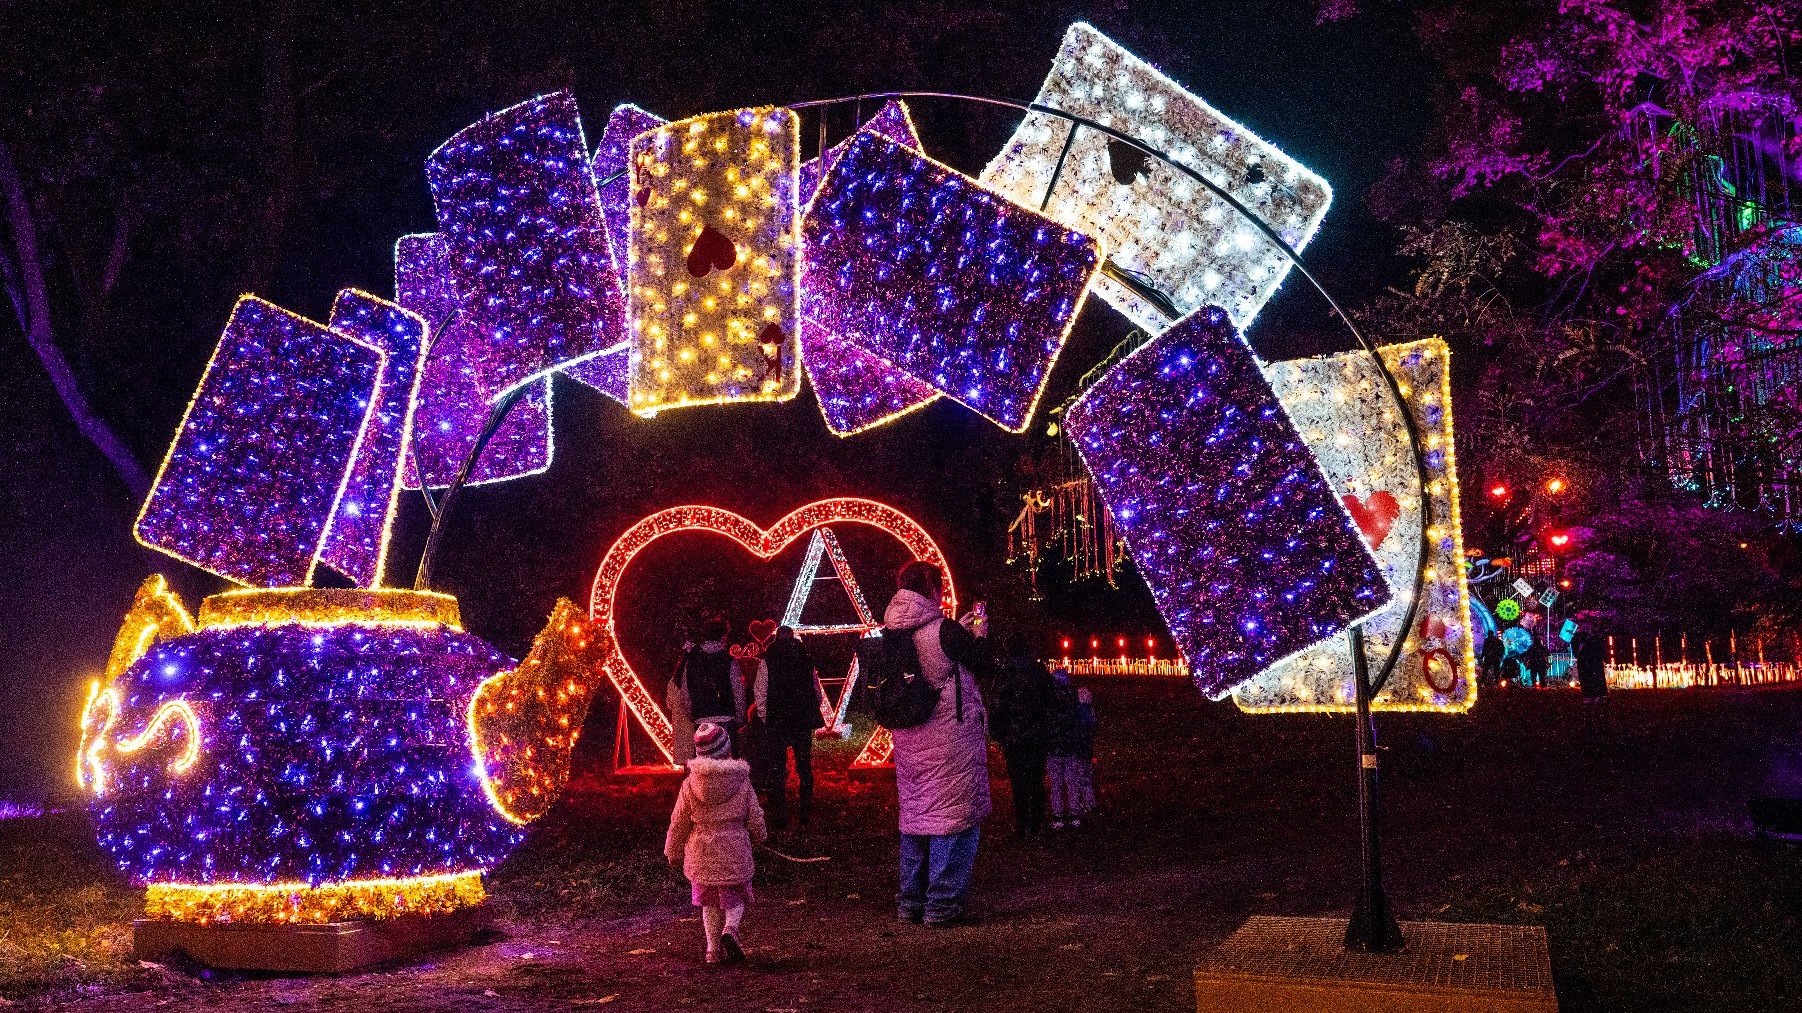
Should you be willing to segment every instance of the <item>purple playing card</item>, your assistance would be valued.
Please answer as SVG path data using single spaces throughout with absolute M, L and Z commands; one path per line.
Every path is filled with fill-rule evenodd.
M 624 300 L 612 269 L 599 201 L 574 97 L 559 91 L 493 113 L 450 138 L 426 160 L 426 173 L 432 190 L 454 290 L 478 335 L 496 348 L 478 382 L 491 397 L 569 362 L 625 344 Z
M 412 423 L 415 390 L 422 363 L 427 326 L 424 319 L 398 305 L 353 288 L 340 291 L 331 313 L 329 327 L 384 352 L 384 373 L 349 477 L 321 549 L 320 559 L 364 588 L 380 586 L 384 575 L 389 529 L 398 504 L 401 454 Z
M 403 478 L 406 489 L 419 488 L 419 470 L 433 488 L 447 486 L 472 448 L 489 413 L 494 383 L 483 381 L 494 369 L 491 360 L 505 352 L 486 340 L 463 314 L 455 313 L 458 304 L 446 266 L 448 252 L 438 234 L 401 236 L 396 245 L 396 302 L 424 318 L 432 328 L 441 330 L 432 342 L 417 392 L 413 435 L 403 453 Z M 537 380 L 533 390 L 516 403 L 486 447 L 471 474 L 471 483 L 497 482 L 542 472 L 551 462 L 551 380 Z
M 593 154 L 592 172 L 598 188 L 615 276 L 623 295 L 628 259 L 632 186 L 629 170 L 631 141 L 639 134 L 669 122 L 632 104 L 622 104 L 614 109 Z
M 1274 663 L 1337 633 L 1383 607 L 1392 596 L 1379 567 L 1254 361 L 1252 354 L 1219 307 L 1206 307 L 1179 321 L 1112 368 L 1068 410 L 1066 426 L 1143 575 L 1199 689 L 1216 700 Z
M 325 531 L 341 494 L 383 374 L 383 352 L 258 298 L 246 296 L 238 302 L 206 369 L 133 529 L 140 542 L 230 580 L 253 586 L 299 586 L 310 582 Z
M 817 324 L 804 322 L 801 334 L 802 359 L 828 427 L 836 436 L 849 436 L 893 420 L 923 406 L 938 396 L 935 390 Z M 889 101 L 859 129 L 874 132 L 916 151 L 924 150 L 903 102 Z M 811 202 L 826 171 L 837 162 L 854 138 L 847 138 L 818 157 L 801 164 L 799 189 L 804 201 Z
M 801 312 L 805 318 L 903 370 L 1014 432 L 1025 429 L 1102 256 L 1097 242 L 983 189 L 973 180 L 875 133 L 859 132 L 827 175 L 802 221 L 806 263 Z

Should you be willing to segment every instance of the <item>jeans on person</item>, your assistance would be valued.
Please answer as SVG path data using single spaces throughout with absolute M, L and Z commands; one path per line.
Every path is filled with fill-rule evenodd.
M 973 826 L 959 833 L 947 835 L 900 835 L 900 889 L 897 899 L 898 916 L 910 920 L 923 919 L 928 924 L 953 922 L 964 915 L 968 886 L 978 848 L 980 827 Z
M 1060 821 L 1071 818 L 1079 818 L 1090 813 L 1095 805 L 1092 776 L 1092 760 L 1072 755 L 1052 755 L 1047 760 L 1050 779 L 1050 799 L 1053 818 Z
M 804 825 L 810 820 L 814 783 L 811 765 L 811 755 L 814 735 L 811 728 L 790 729 L 768 728 L 766 732 L 768 813 L 771 826 L 780 829 L 788 823 L 787 792 L 788 755 L 792 750 L 798 783 L 798 819 Z
M 1047 757 L 1043 746 L 1021 745 L 1004 745 L 1003 751 L 1011 787 L 1017 834 L 1026 835 L 1036 834 L 1042 831 L 1047 802 L 1046 785 Z

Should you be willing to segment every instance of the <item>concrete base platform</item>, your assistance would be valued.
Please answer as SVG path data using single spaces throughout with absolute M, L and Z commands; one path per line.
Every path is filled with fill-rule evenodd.
M 484 904 L 440 915 L 302 925 L 241 924 L 202 924 L 142 919 L 133 922 L 133 950 L 138 959 L 165 962 L 178 953 L 208 967 L 289 973 L 339 973 L 464 944 L 492 924 L 491 910 Z
M 1540 927 L 1402 922 L 1407 947 L 1397 955 L 1355 953 L 1343 949 L 1344 919 L 1254 916 L 1201 963 L 1195 974 L 1198 1013 L 1278 1013 L 1285 1010 L 1324 1013 L 1557 1013 L 1545 932 Z

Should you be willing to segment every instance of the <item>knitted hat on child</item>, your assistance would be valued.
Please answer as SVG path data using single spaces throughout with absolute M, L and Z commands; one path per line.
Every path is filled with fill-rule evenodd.
M 694 736 L 695 752 L 697 756 L 712 758 L 726 758 L 730 753 L 730 740 L 726 729 L 721 725 L 711 722 L 702 722 L 696 726 Z

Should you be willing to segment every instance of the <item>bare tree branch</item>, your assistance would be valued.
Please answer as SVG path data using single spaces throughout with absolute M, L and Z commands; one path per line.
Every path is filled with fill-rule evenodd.
M 16 264 L 9 263 L 7 283 L 20 323 L 28 343 L 47 372 L 63 404 L 81 432 L 104 455 L 133 496 L 141 499 L 149 490 L 149 480 L 143 469 L 102 417 L 95 412 L 80 389 L 69 362 L 55 342 L 51 324 L 48 290 L 38 248 L 38 241 L 31 208 L 7 145 L 0 139 L 0 195 L 5 198 Z

